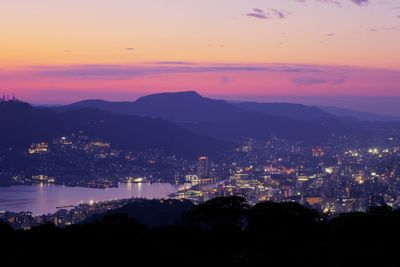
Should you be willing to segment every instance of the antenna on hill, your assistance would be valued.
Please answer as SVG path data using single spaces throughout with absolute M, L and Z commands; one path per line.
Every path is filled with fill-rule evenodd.
M 10 94 L 6 94 L 4 92 L 1 98 L 0 96 L 0 102 L 19 102 L 19 101 L 16 97 L 15 93 L 13 90 L 12 96 L 11 98 Z

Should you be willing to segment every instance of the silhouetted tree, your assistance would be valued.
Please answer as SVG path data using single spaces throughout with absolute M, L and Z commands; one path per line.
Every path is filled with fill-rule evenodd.
M 244 198 L 239 196 L 231 196 L 229 197 L 222 197 L 213 199 L 194 207 L 194 208 L 183 215 L 185 221 L 188 225 L 208 230 L 231 231 L 237 231 L 242 229 L 244 225 L 244 212 L 248 207 Z
M 379 206 L 372 206 L 368 207 L 367 213 L 372 214 L 388 215 L 392 214 L 393 210 L 393 208 L 387 205 L 383 205 Z
M 294 203 L 277 203 L 265 202 L 249 207 L 241 196 L 215 199 L 194 207 L 184 215 L 186 225 L 161 226 L 147 228 L 126 215 L 117 213 L 105 215 L 89 223 L 60 228 L 50 224 L 28 230 L 14 231 L 4 223 L 0 223 L 0 266 L 18 266 L 29 265 L 52 266 L 56 264 L 66 266 L 161 266 L 166 265 L 215 266 L 329 266 L 399 266 L 396 255 L 398 249 L 397 242 L 400 238 L 400 216 L 398 211 L 382 210 L 365 213 L 350 213 L 338 215 L 326 221 L 321 221 L 318 213 Z M 11 233 L 10 238 L 4 238 L 4 233 Z M 153 212 L 151 201 L 148 212 Z M 169 202 L 172 207 L 178 202 Z M 241 230 L 247 224 L 246 230 Z
M 0 219 L 0 236 L 9 236 L 13 233 L 13 229 L 8 225 L 2 221 Z
M 322 218 L 316 210 L 306 208 L 297 203 L 289 202 L 278 203 L 270 202 L 262 202 L 257 204 L 248 210 L 247 215 L 248 225 L 247 229 L 256 232 L 264 232 L 289 231 L 304 230 L 316 225 Z

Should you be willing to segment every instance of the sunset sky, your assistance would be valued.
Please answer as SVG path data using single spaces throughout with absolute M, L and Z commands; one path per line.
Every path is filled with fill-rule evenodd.
M 0 0 L 0 93 L 16 93 L 19 98 L 36 103 L 67 103 L 86 98 L 101 98 L 113 100 L 132 100 L 144 94 L 165 91 L 195 90 L 207 96 L 231 99 L 255 99 L 273 97 L 341 97 L 345 96 L 386 97 L 400 96 L 400 0 L 182 0 Z

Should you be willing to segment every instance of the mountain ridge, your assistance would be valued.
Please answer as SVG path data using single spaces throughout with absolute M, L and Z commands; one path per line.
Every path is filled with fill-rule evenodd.
M 112 143 L 114 147 L 131 150 L 161 149 L 171 154 L 188 157 L 195 157 L 205 154 L 214 155 L 231 148 L 231 144 L 193 133 L 175 124 L 160 118 L 156 119 L 129 115 L 118 115 L 92 108 L 83 108 L 72 110 L 55 112 L 51 109 L 33 107 L 29 104 L 20 102 L 12 103 L 0 103 L 0 121 L 2 121 L 3 129 L 0 133 L 0 149 L 6 149 L 10 147 L 17 149 L 27 149 L 29 145 L 35 142 L 46 141 L 71 133 L 81 131 L 93 138 L 99 138 Z
M 239 105 L 225 101 L 204 97 L 193 91 L 175 93 L 164 93 L 145 96 L 134 102 L 125 102 L 119 103 L 103 101 L 100 105 L 96 102 L 91 101 L 81 102 L 64 107 L 62 109 L 73 109 L 84 106 L 96 107 L 110 112 L 147 117 L 160 118 L 170 121 L 200 135 L 226 140 L 236 140 L 242 138 L 256 138 L 260 139 L 267 138 L 272 135 L 291 140 L 309 143 L 325 141 L 331 137 L 339 135 L 350 136 L 357 138 L 364 137 L 369 134 L 369 130 L 362 124 L 355 125 L 344 120 L 339 119 L 313 107 L 285 104 L 283 106 L 302 110 L 303 116 L 297 112 L 287 112 L 295 115 L 279 116 L 258 110 L 260 106 L 265 108 L 265 104 L 251 103 L 252 108 L 244 108 Z M 310 113 L 319 113 L 311 118 Z
M 366 121 L 378 121 L 385 122 L 396 121 L 400 121 L 400 117 L 398 117 L 383 115 L 367 112 L 351 110 L 351 109 L 342 108 L 329 106 L 318 106 L 318 108 L 326 112 L 338 117 L 351 117 L 359 120 Z
M 245 110 L 275 116 L 303 120 L 314 120 L 329 117 L 336 117 L 340 118 L 349 117 L 363 121 L 400 121 L 400 118 L 372 113 L 359 111 L 343 108 L 327 106 L 309 106 L 304 104 L 280 102 L 272 103 L 248 101 L 240 101 L 230 102 L 223 100 L 218 100 L 204 97 L 195 91 L 183 91 L 179 92 L 161 93 L 148 95 L 141 97 L 133 101 L 109 101 L 98 99 L 89 99 L 63 106 L 53 107 L 57 110 L 65 110 L 83 107 L 90 107 L 102 109 L 117 114 L 135 115 L 157 117 L 156 114 L 152 114 L 147 109 L 146 111 L 140 110 L 140 106 L 144 105 L 148 102 L 161 101 L 159 100 L 167 101 L 169 97 L 176 101 L 183 97 L 182 101 L 201 101 L 205 99 L 228 103 Z M 173 115 L 168 120 L 179 121 Z M 182 120 L 182 122 L 187 122 L 187 120 Z

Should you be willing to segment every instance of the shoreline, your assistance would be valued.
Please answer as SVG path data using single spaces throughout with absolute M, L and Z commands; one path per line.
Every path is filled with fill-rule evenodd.
M 151 199 L 170 198 L 171 194 L 178 191 L 181 185 L 177 185 L 168 183 L 120 183 L 119 187 L 102 189 L 98 188 L 82 187 L 73 187 L 64 185 L 50 184 L 43 184 L 41 187 L 40 184 L 22 185 L 17 185 L 6 187 L 0 187 L 0 211 L 21 212 L 28 211 L 35 215 L 53 213 L 57 211 L 56 207 L 75 205 L 82 203 L 116 200 L 121 199 L 140 198 Z

